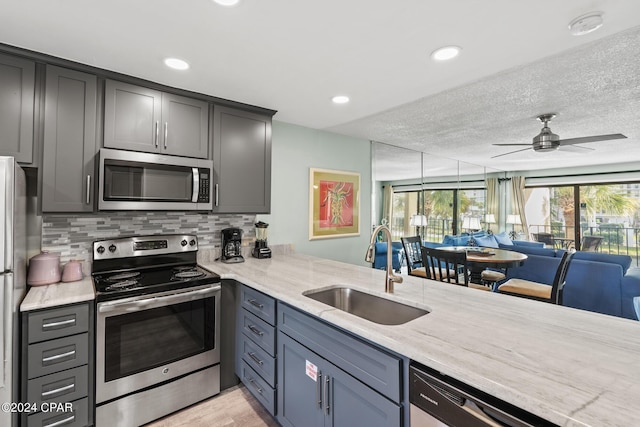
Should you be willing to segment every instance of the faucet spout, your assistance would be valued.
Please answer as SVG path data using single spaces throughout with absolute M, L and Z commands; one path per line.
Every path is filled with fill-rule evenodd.
M 387 243 L 387 257 L 385 281 L 385 293 L 394 293 L 394 283 L 402 283 L 403 278 L 394 274 L 392 264 L 392 239 L 390 229 L 383 225 L 379 225 L 373 231 L 370 242 L 365 258 L 365 262 L 372 262 L 373 260 L 374 245 L 378 233 L 382 231 L 385 236 Z

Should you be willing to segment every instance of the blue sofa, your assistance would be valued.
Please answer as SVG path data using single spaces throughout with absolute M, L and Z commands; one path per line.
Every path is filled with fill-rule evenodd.
M 563 305 L 584 310 L 631 319 L 637 319 L 633 304 L 633 297 L 640 295 L 640 268 L 631 268 L 631 257 L 624 255 L 614 255 L 599 253 L 578 251 L 574 256 L 567 275 L 563 298 Z M 564 250 L 546 248 L 500 244 L 500 248 L 513 250 L 527 254 L 528 258 L 521 267 L 507 270 L 507 278 L 518 278 L 551 285 Z
M 380 269 L 385 269 L 387 260 L 387 241 L 383 242 L 375 242 L 375 248 L 373 268 Z M 392 242 L 392 266 L 395 271 L 400 271 L 402 261 L 403 257 L 403 248 L 401 242 Z

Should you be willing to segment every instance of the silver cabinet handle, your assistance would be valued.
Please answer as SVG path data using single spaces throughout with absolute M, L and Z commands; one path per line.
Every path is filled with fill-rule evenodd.
M 247 354 L 253 361 L 261 366 L 263 365 L 263 361 L 258 358 L 253 351 Z
M 167 147 L 168 131 L 168 122 L 165 122 L 164 127 L 164 148 L 166 151 Z
M 87 175 L 86 180 L 86 204 L 90 204 L 91 185 L 91 175 Z
M 263 394 L 263 389 L 257 384 L 253 378 L 244 376 L 246 377 L 244 378 L 251 383 L 257 391 L 261 394 Z
M 264 305 L 253 299 L 249 299 L 248 302 L 252 305 L 260 309 L 264 308 Z
M 219 184 L 215 184 L 215 206 L 219 206 Z
M 330 396 L 329 397 L 330 389 L 330 377 L 326 375 L 324 384 L 325 386 L 325 411 L 326 415 L 329 415 L 330 411 L 330 400 L 329 402 Z
M 73 383 L 66 386 L 61 387 L 56 389 L 41 393 L 41 395 L 43 398 L 60 393 L 70 390 L 71 390 L 75 388 L 75 383 Z
M 70 325 L 75 325 L 76 321 L 75 317 L 74 319 L 70 319 L 56 322 L 45 323 L 42 325 L 42 329 L 54 328 L 64 326 Z
M 265 334 L 257 328 L 253 325 L 248 325 L 247 328 L 252 332 L 257 335 L 261 337 Z
M 155 123 L 155 145 L 156 149 L 158 147 L 159 133 L 159 123 L 157 120 Z
M 322 374 L 318 373 L 317 379 L 316 390 L 316 396 L 317 404 L 319 409 L 322 409 L 322 389 L 321 391 L 322 385 Z
M 42 362 L 45 363 L 57 360 L 63 358 L 65 358 L 75 356 L 76 352 L 77 351 L 73 350 L 68 352 L 55 355 L 47 357 L 42 359 Z
M 70 423 L 74 421 L 75 419 L 75 415 L 71 415 L 70 417 L 66 418 L 50 424 L 43 425 L 43 427 L 55 427 Z

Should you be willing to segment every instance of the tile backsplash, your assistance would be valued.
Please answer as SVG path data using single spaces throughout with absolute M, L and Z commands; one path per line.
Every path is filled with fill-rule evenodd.
M 93 241 L 123 236 L 165 234 L 193 234 L 198 236 L 199 248 L 210 250 L 219 248 L 221 244 L 221 230 L 232 226 L 243 229 L 243 240 L 252 241 L 255 236 L 255 215 L 231 214 L 220 215 L 191 212 L 102 212 L 95 214 L 74 215 L 56 214 L 43 214 L 42 219 L 42 250 L 60 253 L 63 262 L 76 258 L 87 263 L 92 260 L 91 247 Z

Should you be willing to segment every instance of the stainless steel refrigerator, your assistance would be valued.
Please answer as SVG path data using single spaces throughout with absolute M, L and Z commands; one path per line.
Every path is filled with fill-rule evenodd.
M 20 376 L 18 363 L 19 359 L 19 306 L 26 292 L 26 185 L 25 174 L 13 157 L 0 157 L 0 307 L 2 307 L 2 315 L 0 319 L 0 340 L 2 344 L 0 358 L 2 362 L 0 369 L 0 404 L 4 403 L 19 402 L 18 387 Z M 17 426 L 17 415 L 0 410 L 0 426 Z

